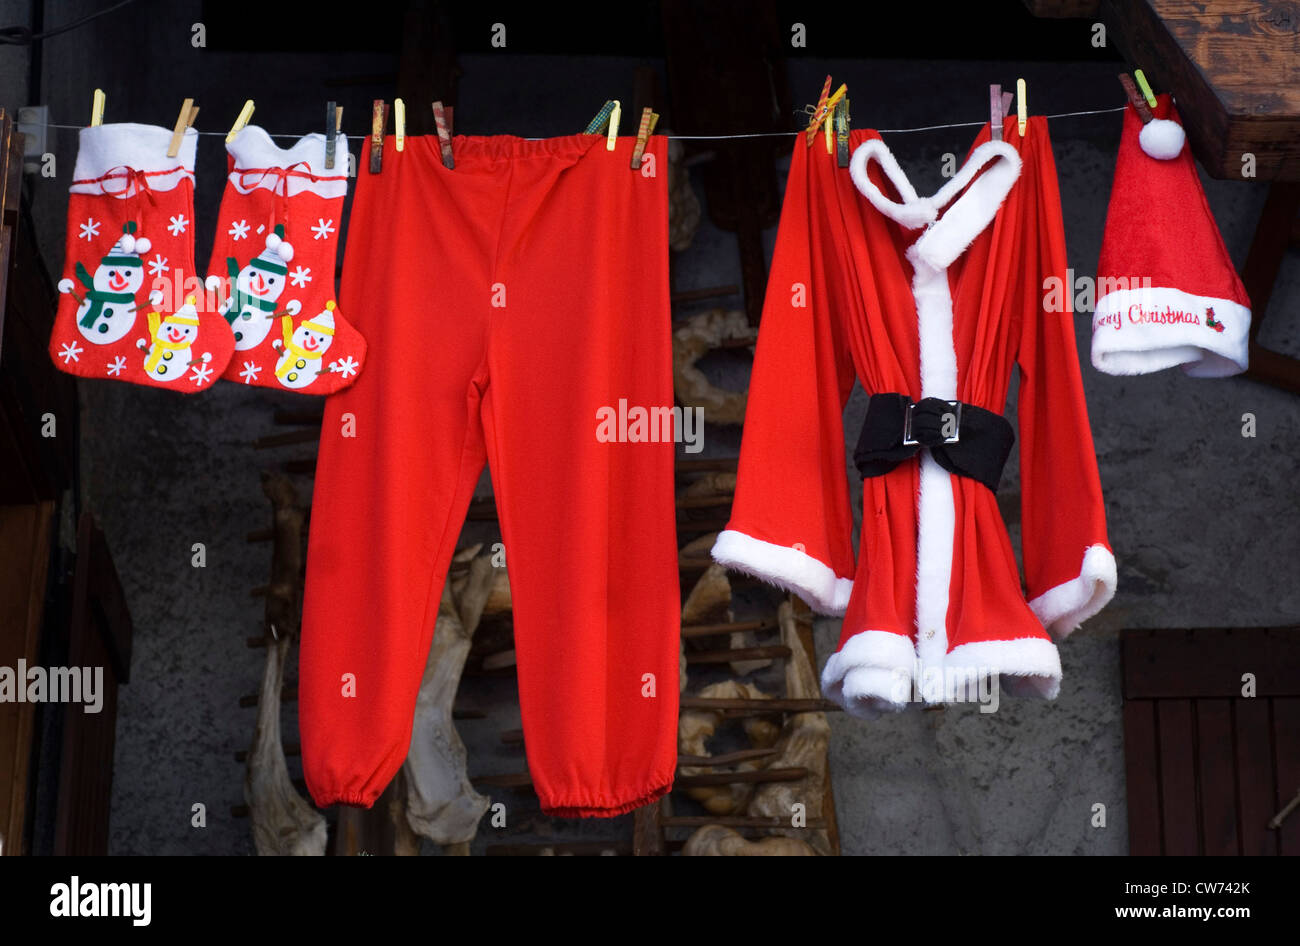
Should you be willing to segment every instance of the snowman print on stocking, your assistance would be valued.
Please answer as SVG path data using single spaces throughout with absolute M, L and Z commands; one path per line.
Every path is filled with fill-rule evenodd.
M 198 335 L 199 321 L 194 296 L 190 296 L 177 312 L 162 317 L 155 311 L 148 314 L 149 339 L 138 339 L 137 346 L 145 353 L 144 370 L 154 381 L 171 382 L 183 377 L 195 359 L 192 346 Z M 195 368 L 196 382 L 201 385 L 211 371 L 207 366 L 213 356 L 205 351 L 199 357 L 200 366 Z
M 327 368 L 322 367 L 324 354 L 331 346 L 335 332 L 334 310 L 337 304 L 333 300 L 325 302 L 325 310 L 314 317 L 303 322 L 294 330 L 292 317 L 282 317 L 282 339 L 273 341 L 272 346 L 280 354 L 274 374 L 283 386 L 293 389 L 307 387 L 324 371 L 335 371 L 333 365 Z
M 133 220 L 124 224 L 122 235 L 100 262 L 92 276 L 80 261 L 75 265 L 76 281 L 66 277 L 58 283 L 58 292 L 71 295 L 80 302 L 76 314 L 76 325 L 82 336 L 92 343 L 102 345 L 115 343 L 125 336 L 134 325 L 137 311 L 136 296 L 144 282 L 144 266 L 141 256 L 151 248 L 151 241 L 142 236 L 136 237 L 137 225 Z M 161 291 L 153 290 L 149 297 L 150 304 L 157 306 L 163 297 Z M 77 293 L 76 282 L 80 282 L 85 291 L 84 296 Z
M 265 340 L 277 315 L 297 315 L 301 308 L 300 301 L 293 299 L 287 300 L 282 310 L 277 307 L 288 280 L 287 263 L 293 259 L 293 246 L 284 239 L 284 227 L 278 224 L 266 238 L 263 251 L 241 268 L 235 258 L 228 256 L 226 263 L 232 286 L 231 296 L 220 306 L 219 312 L 231 326 L 234 333 L 236 351 L 244 351 L 257 347 Z M 209 289 L 216 289 L 220 277 L 213 276 L 207 280 Z

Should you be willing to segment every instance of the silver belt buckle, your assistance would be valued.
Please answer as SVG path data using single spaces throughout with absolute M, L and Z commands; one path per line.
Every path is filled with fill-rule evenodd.
M 908 446 L 920 444 L 912 435 L 913 413 L 919 402 L 909 401 L 905 414 L 902 444 Z M 960 432 L 962 412 L 962 405 L 960 401 L 954 400 L 945 401 L 949 406 L 951 411 L 955 418 L 955 430 L 953 436 L 944 438 L 943 443 L 947 444 L 958 443 L 960 439 Z

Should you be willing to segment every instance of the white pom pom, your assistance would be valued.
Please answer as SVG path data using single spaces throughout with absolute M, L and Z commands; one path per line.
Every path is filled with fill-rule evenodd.
M 120 247 L 125 255 L 133 255 L 135 250 L 136 242 L 135 238 L 129 234 L 123 234 L 119 241 Z
M 136 254 L 142 254 L 148 252 L 152 245 L 150 240 L 146 238 L 141 237 L 135 239 L 135 245 L 134 249 Z
M 294 253 L 293 245 L 285 241 L 282 241 L 276 251 L 280 258 L 285 262 L 289 262 L 293 259 Z
M 268 234 L 265 240 L 265 245 L 267 249 L 275 251 L 280 246 L 282 239 L 280 236 L 273 232 Z
M 1144 152 L 1154 159 L 1169 160 L 1179 156 L 1185 142 L 1185 132 L 1178 123 L 1167 119 L 1154 119 L 1142 127 L 1139 137 L 1140 144 Z
M 206 289 L 210 291 L 216 291 L 221 287 L 222 281 L 222 277 L 218 275 L 214 274 L 208 276 L 204 283 Z

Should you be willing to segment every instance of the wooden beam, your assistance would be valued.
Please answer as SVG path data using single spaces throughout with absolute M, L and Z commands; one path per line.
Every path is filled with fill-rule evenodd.
M 1197 0 L 1101 0 L 1100 15 L 1108 30 L 1108 37 L 1135 67 L 1142 68 L 1157 92 L 1173 93 L 1194 153 L 1213 178 L 1243 180 L 1243 155 L 1254 155 L 1255 180 L 1300 182 L 1300 30 L 1296 29 L 1295 5 L 1287 0 L 1264 2 L 1229 0 L 1207 3 Z

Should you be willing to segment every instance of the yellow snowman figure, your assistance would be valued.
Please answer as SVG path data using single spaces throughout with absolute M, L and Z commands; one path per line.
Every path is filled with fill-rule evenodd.
M 303 322 L 294 330 L 292 316 L 284 316 L 281 321 L 283 341 L 276 339 L 272 346 L 281 353 L 276 366 L 275 374 L 281 385 L 292 389 L 306 387 L 312 383 L 324 369 L 322 365 L 322 356 L 332 343 L 335 330 L 334 310 L 337 304 L 332 300 L 325 303 L 325 310 L 313 318 Z
M 191 347 L 198 335 L 199 321 L 194 296 L 189 296 L 183 306 L 174 313 L 162 316 L 156 311 L 146 314 L 150 338 L 137 340 L 137 347 L 145 352 L 144 370 L 154 381 L 171 382 L 184 376 L 195 359 Z M 204 352 L 199 359 L 203 364 L 211 360 L 211 353 Z

